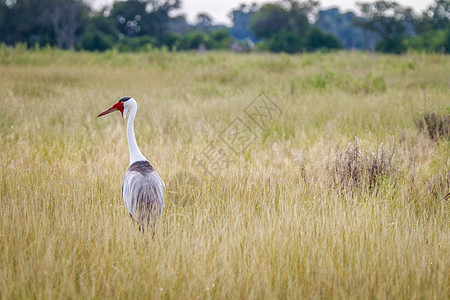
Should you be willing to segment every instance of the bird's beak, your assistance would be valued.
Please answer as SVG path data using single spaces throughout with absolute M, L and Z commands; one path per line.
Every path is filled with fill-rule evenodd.
M 113 106 L 114 107 L 112 107 L 105 111 L 99 114 L 97 117 L 100 117 L 110 113 L 119 110 Z
M 122 102 L 117 102 L 119 103 L 115 103 L 112 107 L 105 111 L 101 113 L 96 117 L 99 117 L 108 114 L 115 111 L 120 111 L 122 114 L 123 117 L 123 113 L 124 107 Z

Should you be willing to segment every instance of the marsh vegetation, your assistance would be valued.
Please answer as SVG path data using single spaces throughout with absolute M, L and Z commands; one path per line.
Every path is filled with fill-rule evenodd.
M 450 159 L 448 133 L 430 135 L 426 114 L 432 112 L 448 125 L 450 90 L 450 56 L 414 54 L 395 56 L 350 52 L 297 55 L 209 53 L 203 54 L 158 51 L 136 54 L 62 52 L 50 49 L 35 51 L 2 47 L 0 51 L 0 295 L 2 299 L 39 298 L 164 298 L 173 299 L 308 298 L 447 299 L 449 294 L 450 237 L 448 200 Z M 135 127 L 137 140 L 143 152 L 167 184 L 165 207 L 154 240 L 143 236 L 129 217 L 121 197 L 121 185 L 128 163 L 125 123 L 118 114 L 98 121 L 96 115 L 124 95 L 134 97 L 139 105 Z M 220 173 L 211 176 L 192 162 L 262 91 L 282 110 L 282 114 L 257 133 L 257 138 Z

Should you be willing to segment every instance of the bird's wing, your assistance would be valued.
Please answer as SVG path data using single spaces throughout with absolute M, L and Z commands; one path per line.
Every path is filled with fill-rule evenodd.
M 152 186 L 152 192 L 154 192 L 157 198 L 162 208 L 164 204 L 164 193 L 165 185 L 163 181 L 159 175 L 156 171 L 152 171 L 151 173 L 147 174 L 146 178 L 148 183 Z
M 124 201 L 129 213 L 135 216 L 137 209 L 143 205 L 149 209 L 155 204 L 161 209 L 162 209 L 164 202 L 164 183 L 156 171 L 152 170 L 153 171 L 143 173 L 138 171 L 131 170 L 129 169 L 125 176 L 122 188 L 122 192 Z

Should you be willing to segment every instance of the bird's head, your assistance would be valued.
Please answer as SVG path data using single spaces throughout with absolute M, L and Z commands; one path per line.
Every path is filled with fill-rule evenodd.
M 108 114 L 115 111 L 120 111 L 122 115 L 123 118 L 125 119 L 128 112 L 132 107 L 136 107 L 137 105 L 136 101 L 133 98 L 129 97 L 123 97 L 116 103 L 110 108 L 105 111 L 101 113 L 96 117 L 99 117 Z

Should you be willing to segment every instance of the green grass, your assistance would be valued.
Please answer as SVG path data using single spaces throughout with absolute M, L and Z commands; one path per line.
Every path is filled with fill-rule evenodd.
M 447 299 L 450 294 L 449 266 L 450 262 L 448 191 L 450 162 L 448 138 L 432 140 L 415 126 L 414 117 L 428 111 L 448 115 L 450 94 L 450 56 L 414 54 L 395 56 L 350 52 L 297 55 L 208 53 L 204 54 L 157 51 L 138 54 L 61 52 L 53 49 L 30 51 L 0 47 L 0 298 L 5 299 L 36 298 L 200 298 L 306 298 Z M 138 145 L 167 184 L 165 206 L 154 240 L 144 237 L 129 217 L 121 196 L 122 180 L 128 166 L 128 152 L 124 122 L 117 113 L 97 120 L 96 116 L 123 96 L 133 96 L 139 105 L 135 128 Z M 237 116 L 245 120 L 244 108 L 262 92 L 270 97 L 283 112 L 263 130 L 252 127 L 259 135 L 242 154 L 236 155 L 228 168 L 213 178 L 192 162 Z M 335 184 L 336 170 L 348 181 L 354 174 L 344 164 L 349 161 L 361 171 L 356 184 Z M 381 143 L 387 156 L 376 160 L 382 171 L 369 179 L 371 165 Z M 357 135 L 360 160 L 349 160 L 347 144 L 355 142 Z

